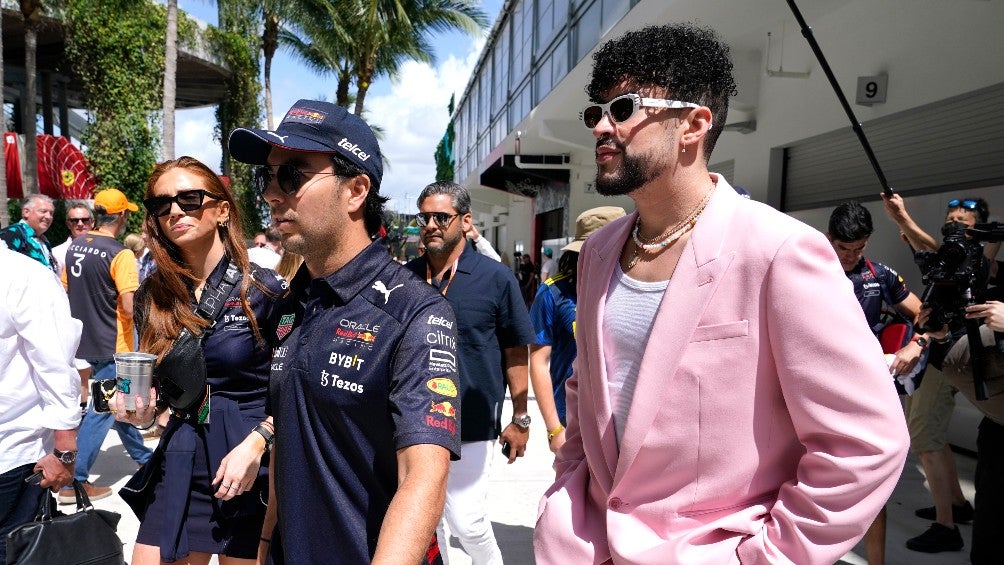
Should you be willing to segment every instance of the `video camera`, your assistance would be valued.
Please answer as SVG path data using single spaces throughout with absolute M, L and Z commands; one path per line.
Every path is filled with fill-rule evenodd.
M 932 309 L 927 324 L 922 330 L 927 331 L 935 330 L 964 318 L 965 309 L 986 286 L 988 276 L 987 263 L 983 257 L 983 241 L 995 242 L 1004 240 L 1004 223 L 997 222 L 977 224 L 972 228 L 958 222 L 944 224 L 941 231 L 944 237 L 941 247 L 935 252 L 917 251 L 913 257 L 920 268 L 925 289 L 922 299 L 924 307 Z
M 922 298 L 923 306 L 932 310 L 922 331 L 937 331 L 947 324 L 953 326 L 964 320 L 971 343 L 980 343 L 978 324 L 975 320 L 965 320 L 965 307 L 974 304 L 986 288 L 988 277 L 988 262 L 984 259 L 982 242 L 1004 242 L 1004 223 L 994 222 L 977 224 L 970 228 L 963 223 L 953 222 L 942 226 L 943 242 L 937 252 L 915 251 L 915 261 L 920 267 L 925 288 Z M 986 388 L 983 379 L 982 355 L 974 350 L 972 358 L 977 399 L 986 400 Z

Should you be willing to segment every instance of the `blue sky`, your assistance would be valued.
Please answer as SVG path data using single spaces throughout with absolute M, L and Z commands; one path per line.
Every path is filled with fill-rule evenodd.
M 373 83 L 366 100 L 366 120 L 384 129 L 382 149 L 387 158 L 381 191 L 392 198 L 388 208 L 404 212 L 415 212 L 414 199 L 422 188 L 435 178 L 433 153 L 444 132 L 449 118 L 447 106 L 451 94 L 461 95 L 484 43 L 484 37 L 472 38 L 463 34 L 451 33 L 433 36 L 431 42 L 435 47 L 436 65 L 406 63 L 396 81 L 383 77 Z M 281 48 L 272 65 L 273 111 L 276 124 L 297 99 L 301 98 L 334 97 L 335 79 L 312 74 Z M 215 119 L 213 107 L 179 111 L 176 118 L 176 156 L 192 155 L 219 171 L 221 146 L 212 138 Z M 179 0 L 179 7 L 195 18 L 215 25 L 217 20 L 215 3 L 208 0 Z M 485 0 L 481 6 L 493 23 L 501 8 L 502 0 Z

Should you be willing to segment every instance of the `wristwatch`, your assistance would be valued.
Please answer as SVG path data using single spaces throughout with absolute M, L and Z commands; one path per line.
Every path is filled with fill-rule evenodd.
M 531 422 L 531 418 L 528 414 L 524 414 L 521 416 L 513 416 L 512 422 L 524 430 L 529 428 Z
M 270 451 L 274 442 L 274 435 L 265 425 L 259 424 L 254 427 L 252 431 L 257 433 L 262 436 L 265 441 L 265 451 L 266 453 Z
M 77 457 L 77 450 L 65 451 L 61 451 L 57 449 L 53 449 L 53 454 L 61 463 L 66 464 L 74 464 Z
M 915 336 L 913 340 L 924 350 L 928 348 L 930 344 L 930 340 L 925 337 L 921 336 Z

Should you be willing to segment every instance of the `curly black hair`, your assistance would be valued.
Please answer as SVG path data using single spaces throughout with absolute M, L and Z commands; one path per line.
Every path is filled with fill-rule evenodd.
M 703 156 L 708 159 L 726 122 L 729 98 L 737 93 L 729 47 L 721 41 L 713 30 L 686 23 L 677 23 L 660 26 L 650 26 L 606 42 L 593 55 L 594 65 L 586 93 L 593 102 L 604 102 L 610 88 L 624 82 L 635 87 L 653 86 L 666 88 L 670 97 L 707 106 L 712 112 L 713 128 L 707 133 Z

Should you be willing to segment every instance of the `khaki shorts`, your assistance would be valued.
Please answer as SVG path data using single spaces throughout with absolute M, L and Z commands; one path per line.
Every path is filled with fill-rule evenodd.
M 946 357 L 943 365 L 945 374 L 951 385 L 959 389 L 967 399 L 984 414 L 1000 425 L 1004 425 L 1004 354 L 996 349 L 993 332 L 984 324 L 981 328 L 981 337 L 986 350 L 987 363 L 985 375 L 989 398 L 984 401 L 976 400 L 973 385 L 973 379 L 968 337 L 963 337 L 950 351 Z
M 944 374 L 933 367 L 929 366 L 918 389 L 906 401 L 908 427 L 911 438 L 911 450 L 915 453 L 941 451 L 947 444 L 947 434 L 955 404 L 954 396 L 957 390 L 950 385 Z

